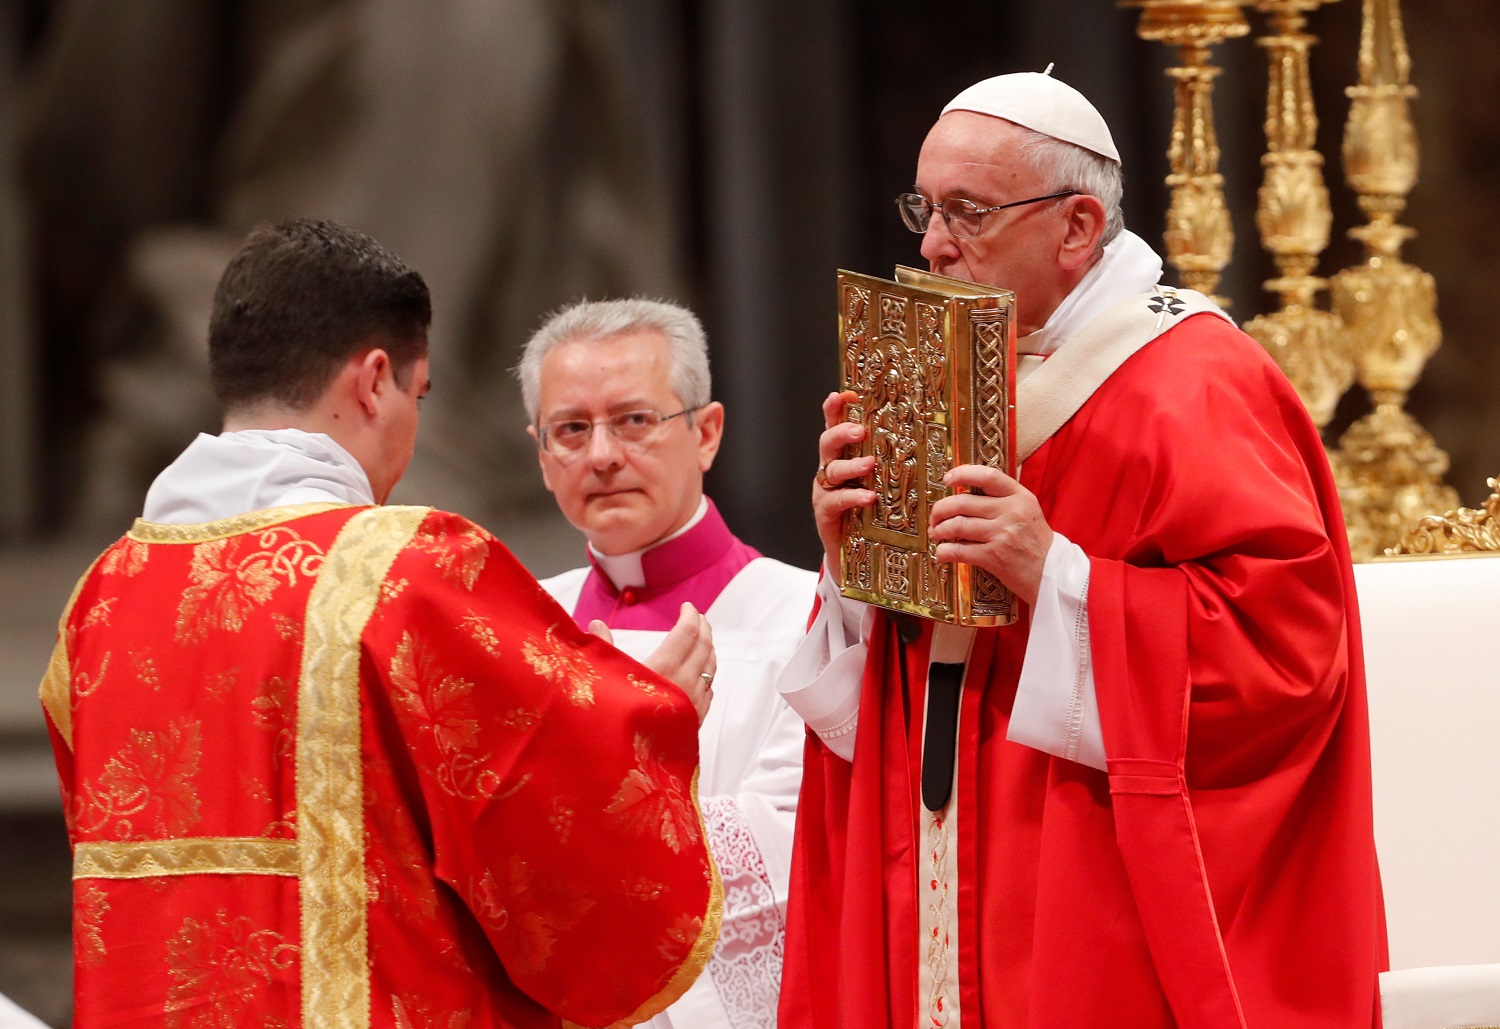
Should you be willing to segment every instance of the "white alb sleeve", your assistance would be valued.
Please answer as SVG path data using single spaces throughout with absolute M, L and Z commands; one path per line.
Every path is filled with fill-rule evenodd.
M 1056 532 L 1047 555 L 1006 739 L 1104 771 L 1106 764 L 1090 647 L 1087 604 L 1090 564 L 1085 551 Z
M 857 724 L 860 692 L 874 610 L 868 605 L 843 598 L 831 575 L 825 573 L 818 583 L 819 610 L 805 638 L 783 670 L 776 687 L 786 701 L 835 754 L 852 762 Z

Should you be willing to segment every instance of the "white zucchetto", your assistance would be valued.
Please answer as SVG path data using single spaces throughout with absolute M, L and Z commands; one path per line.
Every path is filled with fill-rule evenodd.
M 1080 92 L 1046 73 L 1024 72 L 991 77 L 966 88 L 944 107 L 942 115 L 958 109 L 1001 118 L 1048 136 L 1074 144 L 1119 163 L 1120 156 L 1102 115 Z

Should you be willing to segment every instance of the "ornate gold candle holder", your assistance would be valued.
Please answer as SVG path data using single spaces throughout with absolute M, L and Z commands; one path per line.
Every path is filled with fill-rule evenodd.
M 1366 261 L 1335 276 L 1331 288 L 1333 308 L 1350 333 L 1359 381 L 1373 398 L 1374 410 L 1349 428 L 1333 456 L 1355 559 L 1367 559 L 1397 544 L 1405 528 L 1424 515 L 1459 507 L 1457 493 L 1441 481 L 1450 462 L 1432 438 L 1404 409 L 1406 397 L 1441 340 L 1433 276 L 1400 260 L 1400 249 L 1415 232 L 1397 222 L 1419 172 L 1418 146 L 1408 104 L 1417 91 L 1409 84 L 1410 64 L 1397 0 L 1364 0 L 1359 65 L 1360 84 L 1347 90 L 1352 102 L 1344 140 L 1345 174 L 1370 222 L 1350 232 L 1366 246 Z
M 1333 216 L 1322 172 L 1324 159 L 1316 149 L 1318 121 L 1310 83 L 1310 50 L 1317 38 L 1305 32 L 1306 15 L 1331 0 L 1259 0 L 1257 8 L 1268 15 L 1271 30 L 1257 41 L 1267 52 L 1270 70 L 1265 125 L 1268 149 L 1262 160 L 1265 175 L 1259 193 L 1257 224 L 1264 247 L 1272 254 L 1281 275 L 1266 282 L 1264 287 L 1279 295 L 1280 310 L 1248 321 L 1244 330 L 1261 342 L 1290 379 L 1320 430 L 1331 420 L 1340 399 L 1354 381 L 1354 360 L 1340 319 L 1316 306 L 1316 296 L 1328 283 L 1312 274 L 1329 240 Z
M 1227 307 L 1227 300 L 1214 295 L 1233 248 L 1233 232 L 1223 193 L 1223 178 L 1219 171 L 1220 152 L 1214 127 L 1212 103 L 1213 82 L 1221 70 L 1211 64 L 1211 47 L 1228 39 L 1242 37 L 1250 31 L 1238 0 L 1122 0 L 1122 7 L 1141 9 L 1138 36 L 1178 47 L 1180 65 L 1166 70 L 1173 81 L 1176 103 L 1169 157 L 1171 172 L 1165 180 L 1172 191 L 1165 241 L 1171 264 L 1178 270 L 1182 284 L 1214 298 L 1217 303 Z

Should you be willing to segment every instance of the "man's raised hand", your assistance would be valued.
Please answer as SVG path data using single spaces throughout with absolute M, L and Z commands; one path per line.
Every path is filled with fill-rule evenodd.
M 957 492 L 940 500 L 929 509 L 928 539 L 937 543 L 936 560 L 968 563 L 987 570 L 1029 604 L 1036 602 L 1045 561 L 1054 536 L 1034 495 L 1014 479 L 996 469 L 978 465 L 960 465 L 944 475 L 944 485 Z
M 712 643 L 712 633 L 709 623 L 691 604 L 684 602 L 678 620 L 657 648 L 642 663 L 683 690 L 692 702 L 701 725 L 709 709 L 712 699 L 712 683 L 716 668 L 716 656 Z
M 859 487 L 856 482 L 872 472 L 876 463 L 873 456 L 843 458 L 846 448 L 863 440 L 867 432 L 862 425 L 844 420 L 844 409 L 858 396 L 850 391 L 829 393 L 822 406 L 826 428 L 819 438 L 819 468 L 812 487 L 812 504 L 816 523 L 824 548 L 830 574 L 839 574 L 843 514 L 850 510 L 873 505 L 877 496 L 873 490 Z

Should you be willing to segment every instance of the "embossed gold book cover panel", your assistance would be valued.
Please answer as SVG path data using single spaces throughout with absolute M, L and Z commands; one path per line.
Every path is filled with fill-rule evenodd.
M 877 457 L 868 486 L 878 495 L 874 506 L 851 512 L 846 519 L 841 560 L 841 592 L 852 599 L 953 624 L 991 626 L 1014 620 L 1014 596 L 990 573 L 966 564 L 937 563 L 927 529 L 930 506 L 949 493 L 941 478 L 955 464 L 983 464 L 1015 474 L 1015 449 L 1013 436 L 1015 348 L 1014 293 L 899 266 L 894 281 L 844 270 L 838 273 L 841 388 L 858 395 L 846 410 L 847 420 L 861 422 L 868 432 L 856 455 Z

